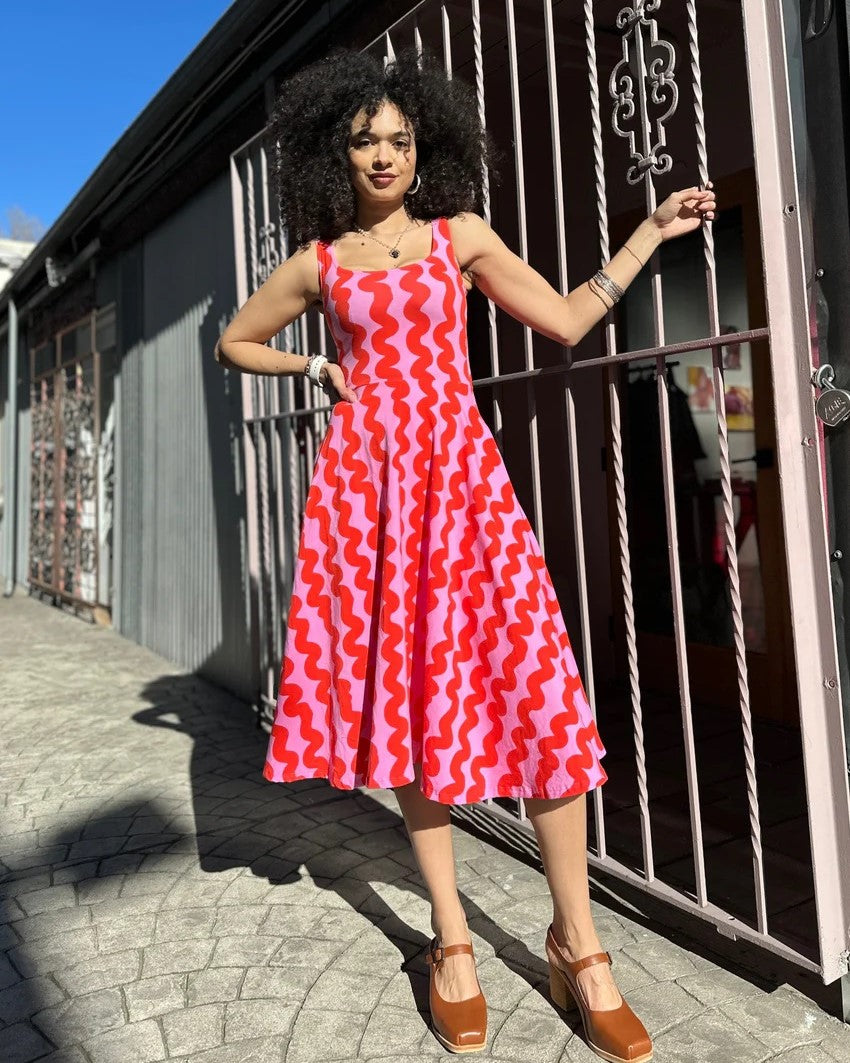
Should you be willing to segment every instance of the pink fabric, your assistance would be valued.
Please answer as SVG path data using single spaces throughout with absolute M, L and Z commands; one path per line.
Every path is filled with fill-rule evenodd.
M 448 804 L 470 803 L 497 795 L 554 798 L 584 792 L 604 783 L 603 748 L 586 698 L 548 570 L 534 534 L 513 490 L 499 449 L 475 402 L 467 352 L 465 289 L 445 218 L 432 223 L 432 254 L 416 263 L 375 272 L 340 267 L 330 245 L 318 244 L 323 305 L 344 372 L 360 401 L 337 400 L 316 459 L 301 531 L 276 710 L 263 775 L 274 782 L 323 777 L 336 787 L 399 787 L 414 780 L 414 763 L 422 761 L 420 788 L 427 797 Z

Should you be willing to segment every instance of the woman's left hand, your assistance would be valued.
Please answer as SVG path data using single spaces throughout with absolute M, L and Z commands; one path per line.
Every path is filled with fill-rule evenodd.
M 696 186 L 673 193 L 657 207 L 649 219 L 657 228 L 662 241 L 684 235 L 698 228 L 704 220 L 713 220 L 715 216 L 716 203 L 713 183 L 709 181 L 705 190 L 700 189 Z

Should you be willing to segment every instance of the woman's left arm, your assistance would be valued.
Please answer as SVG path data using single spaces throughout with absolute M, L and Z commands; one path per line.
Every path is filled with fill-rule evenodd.
M 513 317 L 544 335 L 566 346 L 575 346 L 609 310 L 613 301 L 590 279 L 563 296 L 536 270 L 508 248 L 483 218 L 471 213 L 454 217 L 451 223 L 452 239 L 457 259 L 482 292 Z M 712 185 L 709 181 L 707 189 L 690 188 L 670 195 L 632 234 L 621 249 L 603 267 L 606 274 L 624 290 L 628 286 L 661 242 L 694 230 L 705 220 L 714 219 L 716 202 Z

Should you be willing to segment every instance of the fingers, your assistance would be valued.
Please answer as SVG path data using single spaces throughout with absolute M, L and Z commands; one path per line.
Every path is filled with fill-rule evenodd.
M 346 401 L 353 402 L 358 402 L 358 394 L 346 383 L 345 379 L 342 379 L 339 384 L 335 383 L 333 384 L 339 396 Z
M 716 212 L 716 202 L 713 181 L 705 181 L 705 188 L 694 186 L 679 193 L 680 200 L 683 204 L 699 212 L 702 220 L 714 220 Z

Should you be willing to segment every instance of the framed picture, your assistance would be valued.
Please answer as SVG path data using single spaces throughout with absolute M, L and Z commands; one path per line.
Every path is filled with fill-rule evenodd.
M 712 378 L 703 366 L 689 365 L 687 369 L 688 397 L 689 406 L 692 412 L 712 412 L 714 408 L 714 386 Z
M 754 431 L 753 393 L 751 387 L 727 386 L 725 392 L 725 396 L 727 419 L 727 424 L 729 431 Z

